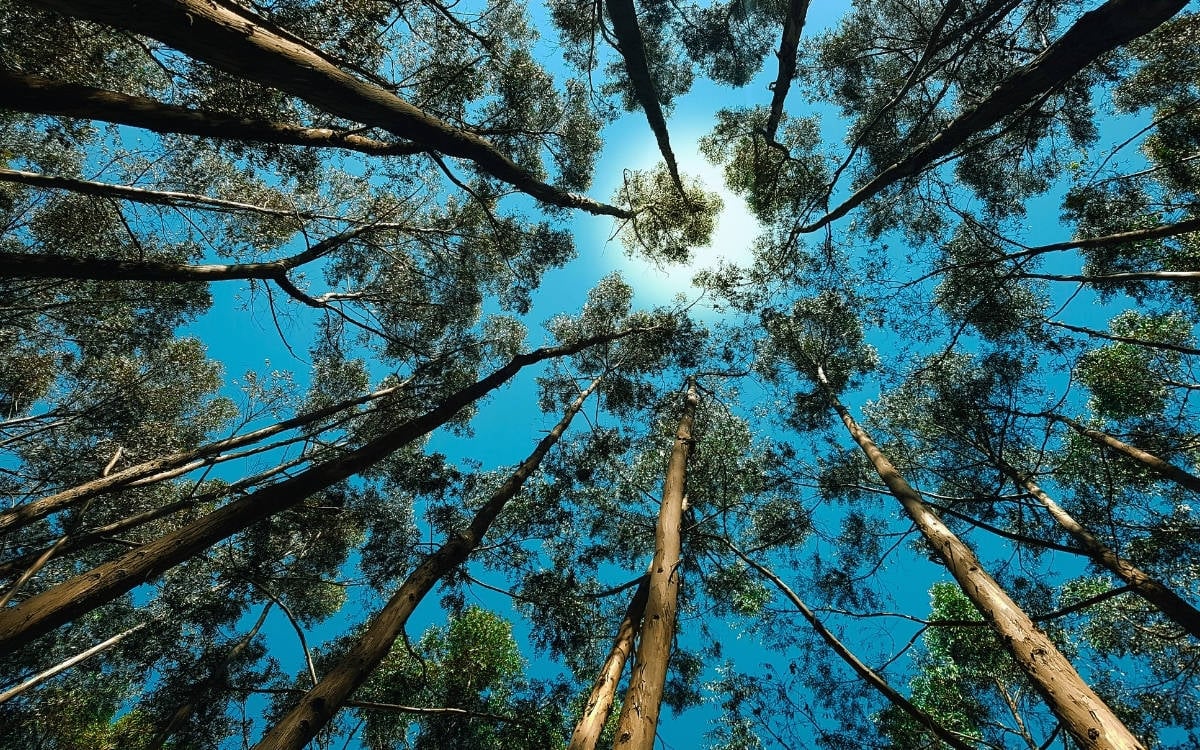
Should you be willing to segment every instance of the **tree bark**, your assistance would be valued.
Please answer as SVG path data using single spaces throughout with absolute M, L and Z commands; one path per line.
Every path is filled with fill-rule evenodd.
M 145 462 L 0 513 L 0 533 L 8 532 L 97 496 L 116 491 L 140 481 L 166 473 L 168 478 L 207 465 L 208 460 L 225 451 L 258 442 L 281 432 L 308 425 L 348 409 L 371 402 L 402 389 L 402 384 L 327 406 L 242 435 L 216 441 L 193 450 L 173 454 Z
M 957 750 L 976 750 L 976 745 L 967 743 L 957 734 L 944 727 L 933 717 L 914 704 L 888 684 L 884 677 L 857 658 L 815 615 L 791 588 L 771 570 L 754 561 L 726 540 L 726 544 L 739 558 L 773 583 L 791 602 L 832 650 L 866 682 L 878 691 L 891 703 L 908 714 L 937 738 Z
M 1113 334 L 1057 321 L 1043 320 L 1045 324 L 1089 336 L 1119 343 L 1123 343 L 1191 355 L 1200 355 L 1200 349 L 1163 342 L 1152 341 Z
M 647 329 L 627 329 L 620 332 L 589 338 L 576 343 L 541 349 L 515 356 L 509 363 L 484 378 L 456 392 L 434 408 L 341 457 L 310 468 L 294 476 L 240 498 L 179 529 L 0 612 L 0 654 L 9 653 L 53 629 L 149 581 L 178 564 L 263 519 L 294 506 L 313 493 L 360 472 L 450 420 L 461 409 L 494 390 L 526 366 L 555 357 L 574 354 L 590 346 L 627 336 Z
M 822 369 L 818 368 L 817 375 L 819 382 L 848 431 L 867 457 L 884 483 L 901 504 L 924 538 L 936 552 L 967 596 L 991 626 L 1053 712 L 1083 750 L 1146 750 L 1111 710 L 1082 679 L 1070 663 L 986 571 L 971 549 L 950 531 L 858 425 L 830 387 Z
M 629 219 L 631 212 L 556 188 L 533 177 L 482 137 L 454 127 L 412 105 L 381 86 L 357 78 L 288 35 L 277 33 L 237 10 L 233 4 L 205 2 L 201 0 L 140 0 L 134 13 L 127 2 L 116 0 L 37 0 L 39 4 L 66 15 L 96 21 L 152 37 L 184 53 L 234 75 L 261 83 L 303 100 L 331 114 L 388 131 L 397 136 L 447 155 L 471 160 L 488 173 L 547 204 Z
M 611 713 L 617 688 L 624 670 L 625 665 L 634 648 L 636 635 L 642 620 L 649 592 L 649 580 L 647 576 L 638 587 L 617 630 L 612 647 L 598 674 L 581 716 L 575 728 L 567 750 L 594 750 Z
M 210 110 L 199 110 L 163 103 L 150 98 L 57 81 L 37 76 L 0 69 L 0 108 L 24 112 L 111 122 L 164 134 L 171 133 L 245 142 L 345 149 L 373 156 L 410 155 L 425 152 L 426 148 L 412 143 L 379 141 L 342 130 L 306 127 L 291 124 L 246 118 Z
M 694 445 L 693 428 L 694 418 L 699 399 L 694 381 L 689 381 L 681 417 L 667 469 L 655 534 L 655 549 L 650 568 L 646 608 L 639 634 L 635 661 L 616 730 L 614 750 L 653 750 L 672 643 L 675 633 L 679 585 L 678 569 L 682 561 L 680 531 L 685 499 L 687 463 Z
M 143 622 L 128 629 L 59 663 L 59 664 L 36 675 L 22 683 L 0 694 L 0 705 L 26 691 L 35 687 L 78 664 L 117 645 L 123 640 L 144 628 L 149 623 Z
M 649 70 L 644 41 L 637 19 L 633 0 L 605 0 L 605 5 L 617 42 L 617 48 L 623 59 L 626 72 L 638 102 L 643 110 L 677 190 L 686 198 L 676 159 L 670 144 L 666 120 L 659 99 L 657 89 Z
M 1186 6 L 1188 0 L 1109 0 L 1105 4 L 1082 15 L 1071 28 L 1032 61 L 1016 71 L 997 87 L 981 102 L 949 123 L 940 133 L 896 163 L 884 169 L 841 204 L 813 223 L 799 228 L 800 233 L 815 231 L 840 218 L 896 182 L 918 173 L 965 144 L 971 136 L 990 127 L 1028 103 L 1062 85 L 1097 58 L 1151 31 L 1168 20 Z
M 993 457 L 1002 471 L 1020 486 L 1024 488 L 1044 506 L 1057 523 L 1077 541 L 1095 564 L 1111 572 L 1127 584 L 1129 588 L 1163 613 L 1195 638 L 1200 638 L 1200 612 L 1165 585 L 1110 549 L 1081 524 L 1037 485 L 1030 477 L 999 457 Z
M 1147 469 L 1163 478 L 1174 482 L 1183 488 L 1200 493 L 1200 478 L 1154 455 L 1122 441 L 1104 432 L 1089 428 L 1074 420 L 1053 414 L 1052 419 L 1065 423 L 1071 428 L 1102 446 L 1109 448 L 1137 462 Z
M 515 496 L 529 476 L 537 469 L 544 457 L 565 431 L 586 400 L 601 382 L 602 376 L 593 381 L 571 404 L 560 421 L 478 511 L 469 526 L 451 537 L 435 552 L 426 557 L 408 577 L 345 655 L 255 746 L 256 750 L 300 750 L 313 739 L 386 657 L 418 604 L 440 579 L 466 560 L 509 500 Z
M 797 54 L 800 37 L 805 23 L 810 0 L 789 0 L 787 16 L 784 21 L 780 45 L 776 54 L 778 61 L 778 71 L 776 79 L 771 86 L 772 96 L 765 133 L 768 140 L 774 141 L 783 113 L 784 103 L 797 69 Z

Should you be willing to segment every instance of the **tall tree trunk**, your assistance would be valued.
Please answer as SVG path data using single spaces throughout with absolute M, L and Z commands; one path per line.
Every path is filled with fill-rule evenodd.
M 771 86 L 772 98 L 765 133 L 768 140 L 774 141 L 783 113 L 784 103 L 797 69 L 797 54 L 800 37 L 805 23 L 810 0 L 789 0 L 787 16 L 784 21 L 780 45 L 776 54 L 778 61 L 777 77 Z
M 555 357 L 571 355 L 598 343 L 611 341 L 645 329 L 626 329 L 625 331 L 594 337 L 573 344 L 540 349 L 515 356 L 508 364 L 484 378 L 456 392 L 427 413 L 405 423 L 341 457 L 310 468 L 290 478 L 240 498 L 179 529 L 0 612 L 0 653 L 7 653 L 150 580 L 178 564 L 263 519 L 294 506 L 308 496 L 369 467 L 453 418 L 461 409 L 494 390 L 526 366 Z
M 575 728 L 567 750 L 594 750 L 611 713 L 617 688 L 626 663 L 634 648 L 636 635 L 642 620 L 649 592 L 649 578 L 645 577 L 638 587 L 617 630 L 612 647 L 598 674 L 581 716 Z
M 401 390 L 408 383 L 404 383 L 330 405 L 242 435 L 212 442 L 190 451 L 180 452 L 138 464 L 0 513 L 0 533 L 8 532 L 97 496 L 116 491 L 133 484 L 172 478 L 205 465 L 225 451 L 255 443 L 282 432 L 311 424 L 344 411 L 373 401 Z
M 0 694 L 0 705 L 26 691 L 35 687 L 78 664 L 117 645 L 122 641 L 145 627 L 148 623 L 144 622 L 130 628 L 87 649 L 34 676 L 22 683 Z
M 1058 524 L 1076 540 L 1094 563 L 1111 572 L 1127 584 L 1129 588 L 1155 607 L 1194 637 L 1200 639 L 1200 612 L 1162 583 L 1110 549 L 1049 496 L 1026 474 L 1018 470 L 1002 458 L 993 456 L 998 466 L 1005 474 L 1035 497 L 1046 509 Z
M 936 552 L 967 596 L 991 626 L 1053 712 L 1080 746 L 1086 750 L 1146 750 L 1108 707 L 1082 679 L 1070 663 L 986 571 L 971 549 L 950 531 L 858 425 L 830 387 L 822 368 L 817 369 L 818 380 L 850 434 L 863 451 L 884 483 L 901 504 L 925 539 Z
M 655 550 L 649 573 L 647 603 L 639 635 L 635 660 L 616 731 L 615 750 L 653 750 L 672 643 L 675 633 L 679 584 L 678 569 L 681 563 L 681 543 L 680 532 L 685 499 L 687 463 L 694 444 L 693 423 L 699 399 L 695 382 L 689 381 L 682 414 L 667 467 L 662 499 L 655 532 Z
M 1082 15 L 1074 25 L 1037 57 L 1011 75 L 975 106 L 955 118 L 935 136 L 899 161 L 884 169 L 833 210 L 813 223 L 800 228 L 799 232 L 813 232 L 840 218 L 893 184 L 920 172 L 965 144 L 970 137 L 996 124 L 1002 119 L 1062 85 L 1101 56 L 1151 31 L 1168 20 L 1187 5 L 1187 0 L 1110 0 L 1103 5 Z
M 586 400 L 601 382 L 602 376 L 593 381 L 568 408 L 560 421 L 478 511 L 469 526 L 451 537 L 435 552 L 427 556 L 408 577 L 345 655 L 256 745 L 256 750 L 299 750 L 307 745 L 367 679 L 387 655 L 416 607 L 438 581 L 466 560 L 509 500 L 516 495 L 528 477 L 537 469 L 544 457 L 565 431 Z
M 326 128 L 313 128 L 241 117 L 210 110 L 196 110 L 160 102 L 154 99 L 57 81 L 37 76 L 0 69 L 0 108 L 25 112 L 111 122 L 160 133 L 173 133 L 248 142 L 345 149 L 375 156 L 408 155 L 424 152 L 425 148 L 416 144 L 383 142 L 345 131 Z
M 637 19 L 633 0 L 605 0 L 605 5 L 631 87 L 654 135 L 671 177 L 680 195 L 686 197 L 675 157 L 669 141 L 669 133 L 657 90 L 649 69 L 643 37 Z
M 278 89 L 331 114 L 387 130 L 397 136 L 445 154 L 474 161 L 482 170 L 547 204 L 629 219 L 631 212 L 559 189 L 535 178 L 482 137 L 454 127 L 416 107 L 381 86 L 357 78 L 313 50 L 312 46 L 263 26 L 256 18 L 239 11 L 234 3 L 216 3 L 203 0 L 140 0 L 135 12 L 122 0 L 37 0 L 39 4 L 66 15 L 96 21 L 152 37 L 188 55 L 234 75 Z
M 936 737 L 957 750 L 976 750 L 976 745 L 965 742 L 960 735 L 942 726 L 936 719 L 914 704 L 888 684 L 884 677 L 857 658 L 815 615 L 792 589 L 771 570 L 753 560 L 726 540 L 726 544 L 741 559 L 773 583 L 792 603 L 818 634 L 843 661 L 848 665 L 866 682 L 878 691 L 891 703 L 906 713 Z
M 1155 341 L 1114 334 L 1088 328 L 1046 319 L 1041 322 L 1045 324 L 1100 339 L 1150 348 L 1176 352 L 1189 355 L 1200 355 L 1200 349 L 1164 342 Z
M 1092 429 L 1072 419 L 1056 415 L 1051 418 L 1062 422 L 1100 445 L 1111 449 L 1137 462 L 1147 469 L 1163 478 L 1174 482 L 1183 488 L 1200 493 L 1200 478 L 1154 455 L 1122 441 L 1102 431 Z

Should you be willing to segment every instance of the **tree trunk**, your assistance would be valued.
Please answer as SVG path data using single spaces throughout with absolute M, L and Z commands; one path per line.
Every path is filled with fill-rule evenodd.
M 784 21 L 780 45 L 776 54 L 778 61 L 778 71 L 776 79 L 771 86 L 772 98 L 765 133 L 767 139 L 772 141 L 776 139 L 777 130 L 783 114 L 784 103 L 793 79 L 796 74 L 798 45 L 805 22 L 810 0 L 789 0 L 787 16 Z
M 362 471 L 447 422 L 462 409 L 503 384 L 525 366 L 555 357 L 573 354 L 595 344 L 614 340 L 645 329 L 628 329 L 621 332 L 590 338 L 573 344 L 541 349 L 518 355 L 500 369 L 450 396 L 435 408 L 339 458 L 314 466 L 292 477 L 242 497 L 177 530 L 39 594 L 15 606 L 0 611 L 0 654 L 8 653 L 59 626 L 131 590 L 219 542 L 276 513 L 294 506 L 310 495 Z
M 979 103 L 953 120 L 934 137 L 899 161 L 884 169 L 841 204 L 815 222 L 800 228 L 799 232 L 813 232 L 840 218 L 893 184 L 918 173 L 965 144 L 970 137 L 990 127 L 1027 104 L 1059 87 L 1099 57 L 1151 31 L 1168 20 L 1187 5 L 1187 0 L 1109 0 L 1105 4 L 1082 15 L 1071 28 L 1033 60 L 1012 74 Z
M 426 148 L 410 143 L 390 143 L 367 138 L 350 132 L 325 128 L 313 128 L 241 117 L 210 110 L 196 110 L 160 102 L 154 99 L 52 80 L 37 76 L 0 69 L 0 108 L 31 113 L 104 121 L 161 133 L 172 133 L 246 142 L 346 149 L 374 156 L 409 155 L 424 152 Z
M 95 655 L 112 648 L 128 637 L 144 628 L 149 623 L 143 622 L 81 652 L 38 674 L 20 684 L 0 694 L 0 705 L 28 690 L 33 688 Z
M 545 203 L 621 218 L 632 218 L 628 211 L 561 190 L 539 180 L 505 156 L 486 139 L 454 127 L 412 105 L 381 86 L 358 79 L 299 41 L 271 30 L 230 3 L 215 3 L 202 0 L 140 0 L 134 13 L 127 2 L 116 0 L 37 0 L 39 4 L 66 15 L 96 21 L 152 37 L 188 55 L 234 75 L 269 86 L 299 98 L 331 114 L 385 130 L 433 150 L 475 162 L 482 170 Z
M 681 546 L 680 531 L 685 499 L 687 462 L 694 444 L 693 429 L 694 418 L 699 399 L 694 381 L 689 381 L 682 414 L 667 468 L 662 501 L 655 530 L 655 550 L 649 573 L 647 602 L 639 636 L 635 660 L 616 731 L 614 750 L 653 750 L 657 724 L 676 623 L 679 583 L 678 569 L 681 563 Z
M 1163 342 L 1154 341 L 1118 335 L 1088 328 L 1051 320 L 1042 320 L 1045 324 L 1096 338 L 1154 349 L 1176 352 L 1189 355 L 1200 355 L 1200 349 Z
M 618 51 L 622 56 L 629 81 L 637 100 L 644 112 L 676 188 L 686 199 L 675 156 L 670 144 L 668 129 L 655 84 L 649 70 L 644 41 L 637 19 L 633 0 L 605 0 L 605 5 L 618 45 Z
M 1052 418 L 1065 424 L 1098 444 L 1109 448 L 1139 463 L 1148 470 L 1185 488 L 1194 492 L 1200 492 L 1200 478 L 1193 475 L 1154 455 L 1119 440 L 1104 432 L 1090 428 L 1071 419 L 1055 415 Z
M 1111 572 L 1127 584 L 1129 588 L 1155 607 L 1194 637 L 1200 639 L 1200 612 L 1162 583 L 1110 549 L 1061 507 L 1028 476 L 1000 458 L 994 457 L 1002 471 L 1036 498 L 1047 510 L 1057 523 L 1077 541 L 1095 564 Z
M 625 663 L 633 652 L 636 634 L 640 626 L 645 609 L 649 591 L 649 578 L 645 577 L 638 587 L 628 606 L 624 617 L 619 626 L 610 652 L 599 672 L 567 750 L 594 750 L 611 713 L 617 688 L 624 670 Z
M 282 432 L 307 425 L 351 408 L 368 403 L 400 390 L 406 384 L 401 384 L 315 410 L 242 435 L 213 442 L 190 451 L 177 453 L 148 461 L 0 513 L 0 533 L 8 532 L 92 498 L 165 474 L 162 478 L 167 479 L 207 465 L 209 459 L 225 451 L 255 443 Z
M 384 659 L 404 629 L 408 619 L 421 600 L 441 578 L 461 564 L 478 545 L 491 524 L 565 431 L 586 400 L 600 383 L 602 376 L 593 381 L 568 408 L 561 420 L 479 510 L 467 528 L 451 537 L 435 552 L 426 557 L 408 577 L 345 655 L 255 746 L 256 750 L 300 750 L 313 739 Z
M 829 386 L 823 370 L 818 367 L 818 379 L 848 431 L 870 461 L 884 483 L 900 502 L 924 538 L 936 552 L 967 596 L 991 626 L 1053 712 L 1083 750 L 1146 750 L 1143 746 L 1084 681 L 1069 662 L 985 570 L 971 549 L 949 530 L 857 424 Z
M 815 615 L 791 588 L 772 571 L 751 559 L 726 540 L 726 543 L 738 557 L 773 583 L 792 603 L 818 634 L 843 661 L 847 664 L 866 682 L 878 691 L 891 703 L 908 714 L 937 738 L 957 750 L 976 750 L 976 745 L 967 743 L 957 734 L 944 727 L 933 717 L 915 705 L 888 684 L 884 677 L 857 658 Z

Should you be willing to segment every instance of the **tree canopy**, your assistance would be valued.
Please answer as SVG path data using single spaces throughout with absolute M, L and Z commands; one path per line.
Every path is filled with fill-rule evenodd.
M 889 748 L 893 750 L 1183 750 L 1200 744 L 1200 437 L 1193 397 L 1200 385 L 1200 8 L 1183 0 L 857 0 L 851 3 L 625 0 L 354 0 L 0 0 L 0 748 L 177 750 L 338 748 Z

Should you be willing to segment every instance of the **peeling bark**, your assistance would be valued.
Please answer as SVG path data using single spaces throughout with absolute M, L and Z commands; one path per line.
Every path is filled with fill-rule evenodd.
M 685 497 L 687 463 L 694 443 L 693 422 L 699 399 L 695 383 L 689 382 L 683 410 L 668 465 L 655 535 L 655 550 L 649 573 L 647 602 L 639 636 L 635 660 L 616 731 L 615 750 L 652 750 L 676 625 L 681 557 L 680 529 Z

